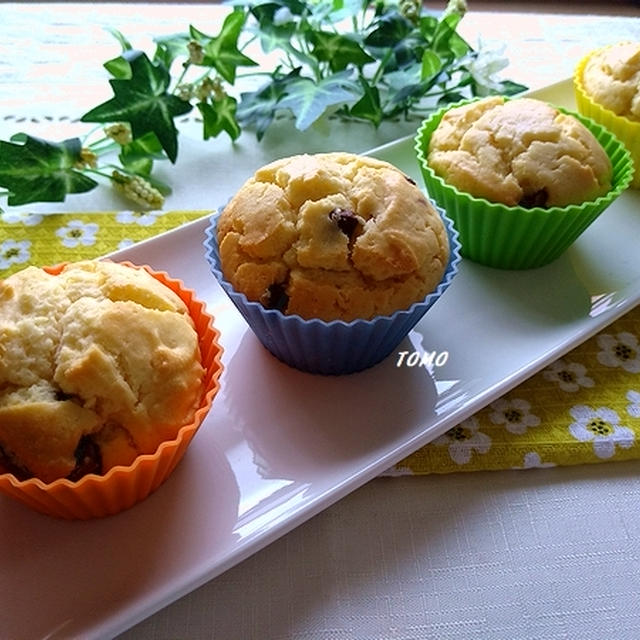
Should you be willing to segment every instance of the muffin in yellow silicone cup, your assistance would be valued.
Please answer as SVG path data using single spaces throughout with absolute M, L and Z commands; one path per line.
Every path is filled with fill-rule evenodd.
M 633 165 L 628 151 L 616 137 L 602 126 L 579 114 L 534 99 L 493 96 L 488 98 L 465 100 L 437 111 L 422 123 L 415 138 L 415 151 L 428 193 L 447 213 L 458 230 L 462 256 L 478 263 L 502 269 L 523 269 L 540 267 L 558 258 L 628 186 L 632 178 Z
M 591 51 L 578 63 L 573 77 L 574 91 L 578 111 L 604 126 L 621 140 L 630 151 L 635 168 L 635 174 L 631 184 L 631 188 L 640 188 L 640 42 L 622 42 Z
M 39 512 L 64 519 L 86 519 L 116 514 L 135 505 L 156 490 L 173 472 L 210 409 L 217 391 L 222 370 L 219 334 L 202 301 L 179 280 L 145 265 L 103 260 L 68 263 L 42 268 L 28 267 L 0 283 L 0 491 Z

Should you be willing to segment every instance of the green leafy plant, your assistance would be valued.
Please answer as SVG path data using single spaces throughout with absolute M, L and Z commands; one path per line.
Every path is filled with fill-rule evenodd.
M 462 0 L 452 0 L 438 16 L 424 9 L 418 0 L 234 0 L 218 33 L 211 36 L 191 25 L 185 33 L 156 38 L 152 55 L 135 48 L 122 33 L 112 30 L 123 51 L 103 65 L 108 74 L 113 97 L 82 115 L 81 122 L 100 124 L 104 135 L 94 141 L 95 129 L 85 137 L 51 143 L 22 133 L 0 143 L 0 186 L 6 188 L 8 205 L 64 200 L 67 195 L 95 189 L 101 176 L 142 207 L 160 208 L 171 188 L 152 177 L 155 161 L 177 162 L 179 133 L 176 118 L 197 109 L 201 120 L 203 140 L 226 134 L 233 142 L 245 131 L 253 131 L 260 142 L 276 117 L 291 117 L 292 127 L 302 132 L 322 118 L 331 117 L 368 123 L 373 127 L 397 118 L 422 118 L 435 108 L 463 98 L 497 93 L 511 95 L 527 88 L 514 82 L 495 80 L 495 74 L 507 64 L 501 57 L 474 50 L 456 31 L 467 7 Z M 270 69 L 262 67 L 248 54 L 252 48 L 277 59 Z

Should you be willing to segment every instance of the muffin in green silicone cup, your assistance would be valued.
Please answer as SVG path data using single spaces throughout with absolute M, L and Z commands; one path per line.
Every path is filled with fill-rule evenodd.
M 558 258 L 629 185 L 633 172 L 633 164 L 626 148 L 612 133 L 588 118 L 538 100 L 495 96 L 488 98 L 468 100 L 441 109 L 423 122 L 415 137 L 415 150 L 428 193 L 453 221 L 459 236 L 462 256 L 476 262 L 501 269 L 524 269 L 542 266 Z M 459 144 L 464 151 L 470 144 L 477 151 L 469 167 L 466 153 L 450 155 L 452 177 L 442 178 L 442 158 L 428 156 L 433 137 L 443 140 L 455 152 Z M 510 114 L 496 125 L 489 111 L 507 106 Z M 452 117 L 464 123 L 460 132 L 448 125 Z M 471 141 L 463 137 L 471 125 L 478 125 Z M 463 174 L 464 180 L 460 180 L 456 172 Z

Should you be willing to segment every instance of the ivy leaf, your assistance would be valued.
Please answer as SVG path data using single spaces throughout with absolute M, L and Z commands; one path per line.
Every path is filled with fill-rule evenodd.
M 92 109 L 80 119 L 84 122 L 97 122 L 101 123 L 125 121 L 129 123 L 134 138 L 139 138 L 150 132 L 154 132 L 172 163 L 176 161 L 178 148 L 177 131 L 173 118 L 188 112 L 193 108 L 190 104 L 167 92 L 171 76 L 162 64 L 153 64 L 144 52 L 136 52 L 129 59 L 131 78 L 114 78 L 109 81 L 114 93 L 114 98 Z
M 259 33 L 262 50 L 266 53 L 270 53 L 279 49 L 285 50 L 291 52 L 290 40 L 296 30 L 296 26 L 292 23 L 281 25 L 277 25 L 267 21 L 265 27 L 260 27 Z
M 233 141 L 239 137 L 241 131 L 236 118 L 237 102 L 232 96 L 224 96 L 222 99 L 215 100 L 213 104 L 206 102 L 199 102 L 197 106 L 203 118 L 204 124 L 204 140 L 218 136 L 222 131 L 226 131 Z
M 172 35 L 157 37 L 153 39 L 156 44 L 156 49 L 153 58 L 154 62 L 161 62 L 168 70 L 174 61 L 180 56 L 186 54 L 188 50 L 187 47 L 190 39 L 188 34 L 181 33 Z
M 177 117 L 192 110 L 194 101 L 202 117 L 204 140 L 226 132 L 233 141 L 240 137 L 241 127 L 254 127 L 259 142 L 281 109 L 292 112 L 298 130 L 303 131 L 331 111 L 341 118 L 356 118 L 377 125 L 400 114 L 421 116 L 437 105 L 460 99 L 494 93 L 513 95 L 526 89 L 518 83 L 497 80 L 493 72 L 484 79 L 472 63 L 478 55 L 457 32 L 464 3 L 450 2 L 439 17 L 418 6 L 392 0 L 248 0 L 224 0 L 230 9 L 217 35 L 210 36 L 191 25 L 185 32 L 154 38 L 155 50 L 150 56 L 136 49 L 120 31 L 109 29 L 122 48 L 121 54 L 103 64 L 109 75 L 114 97 L 85 113 L 82 122 L 129 123 L 133 140 L 121 146 L 119 158 L 124 174 L 140 176 L 166 193 L 168 188 L 151 176 L 156 159 L 176 161 L 178 149 Z M 81 148 L 79 138 L 51 143 L 22 134 L 0 144 L 0 184 L 9 190 L 9 204 L 62 200 L 67 193 L 87 191 L 97 184 L 81 166 L 90 156 Z M 256 67 L 257 63 L 243 53 L 243 42 L 260 41 L 264 50 L 277 57 L 274 67 L 243 74 L 269 79 L 259 90 L 241 93 L 239 100 L 230 96 L 221 81 L 235 88 L 239 66 Z M 99 141 L 87 150 L 97 155 L 111 152 L 113 145 Z M 192 39 L 200 46 L 191 47 Z
M 144 176 L 144 179 L 153 187 L 159 191 L 162 195 L 166 197 L 172 194 L 173 190 L 172 190 L 171 186 L 155 177 L 152 175 Z
M 399 91 L 409 86 L 421 83 L 422 65 L 414 64 L 405 67 L 401 70 L 388 72 L 385 77 L 385 82 L 392 90 Z
M 262 49 L 267 53 L 275 50 L 279 48 L 289 48 L 291 39 L 297 28 L 297 24 L 293 21 L 294 15 L 289 6 L 283 3 L 273 2 L 268 2 L 251 7 L 250 11 L 257 21 L 258 25 L 257 32 L 260 38 Z
M 329 62 L 330 69 L 335 72 L 345 70 L 350 63 L 360 68 L 365 64 L 376 61 L 356 41 L 346 36 L 335 33 L 323 31 L 313 31 L 310 36 L 310 41 L 314 45 L 313 54 L 318 60 Z
M 157 137 L 154 133 L 148 133 L 141 137 L 135 139 L 123 146 L 118 157 L 124 168 L 131 172 L 149 178 L 153 167 L 153 160 L 159 160 L 166 159 L 161 145 Z
M 423 53 L 421 64 L 421 81 L 429 78 L 440 72 L 442 68 L 442 63 L 438 55 L 429 49 Z
M 354 117 L 367 120 L 373 123 L 376 127 L 380 125 L 384 116 L 384 113 L 381 106 L 379 91 L 376 87 L 371 85 L 363 76 L 359 78 L 362 89 L 362 98 L 355 103 L 351 108 L 349 112 Z
M 437 104 L 438 107 L 443 106 L 460 101 L 466 98 L 465 94 L 455 91 L 445 93 L 438 99 Z
M 311 29 L 305 20 L 296 21 L 296 15 L 304 10 L 305 4 L 296 1 L 280 0 L 276 2 L 268 2 L 251 7 L 251 12 L 258 22 L 256 33 L 259 38 L 263 51 L 267 53 L 279 50 L 302 64 L 313 68 L 317 63 L 315 59 L 294 45 L 294 40 L 299 36 L 305 37 L 304 34 Z
M 267 83 L 259 89 L 253 92 L 246 92 L 241 94 L 241 99 L 237 109 L 237 117 L 242 126 L 251 126 L 255 128 L 256 136 L 259 141 L 263 138 L 264 134 L 273 120 L 277 111 L 279 101 L 287 93 L 287 87 L 299 78 L 299 68 L 284 76 L 278 75 L 279 71 L 275 72 L 274 80 Z
M 63 202 L 67 194 L 87 192 L 97 186 L 96 181 L 75 169 L 76 165 L 80 160 L 82 145 L 78 138 L 68 139 L 58 143 L 44 140 L 24 134 L 18 134 L 12 137 L 12 142 L 0 141 L 0 185 L 9 191 L 8 204 L 13 206 L 34 202 Z
M 436 53 L 440 54 L 443 58 L 451 60 L 461 57 L 470 51 L 470 47 L 464 39 L 455 31 L 462 17 L 459 13 L 449 13 L 439 21 L 433 37 L 432 47 Z
M 119 56 L 104 63 L 103 67 L 109 72 L 112 77 L 120 79 L 126 79 L 131 77 L 131 69 L 129 63 L 124 56 Z
M 279 102 L 279 107 L 291 109 L 296 118 L 296 127 L 300 130 L 306 130 L 314 122 L 331 106 L 356 101 L 359 97 L 359 86 L 350 79 L 350 72 L 342 72 L 320 80 L 316 81 L 306 77 L 299 77 L 287 87 L 287 93 Z
M 258 15 L 268 14 L 272 17 L 277 10 L 282 9 L 288 10 L 292 16 L 300 16 L 308 11 L 308 5 L 302 0 L 267 0 L 264 2 L 256 2 L 248 3 L 243 0 L 232 3 L 238 6 L 244 6 L 248 5 L 251 12 L 258 17 Z
M 134 51 L 132 46 L 128 39 L 120 32 L 116 29 L 110 28 L 106 29 L 117 39 L 121 46 L 123 54 L 104 63 L 103 66 L 114 78 L 129 78 L 131 75 L 131 71 L 128 59 L 128 57 Z
M 423 80 L 421 79 L 422 65 L 417 63 L 401 72 L 394 72 L 392 78 L 393 82 L 392 86 L 394 91 L 390 92 L 389 103 L 389 108 L 385 110 L 386 115 L 390 115 L 395 114 L 398 110 L 402 111 L 408 109 L 414 102 L 418 101 L 437 83 L 442 81 L 442 74 L 433 75 Z
M 326 0 L 326 9 L 320 11 L 321 3 L 319 2 L 311 4 L 312 14 L 316 17 L 323 19 L 330 24 L 335 24 L 344 20 L 355 17 L 365 11 L 369 4 L 368 0 Z
M 421 36 L 425 42 L 431 42 L 439 24 L 439 20 L 434 16 L 429 15 L 425 16 L 421 16 L 418 22 L 418 30 Z
M 398 12 L 394 10 L 380 16 L 380 18 L 371 26 L 373 27 L 366 37 L 364 41 L 367 46 L 383 48 L 393 47 L 404 40 L 410 34 L 413 29 L 413 25 L 403 16 Z
M 529 87 L 509 80 L 505 80 L 500 83 L 500 93 L 504 95 L 515 95 L 526 91 Z
M 106 29 L 113 37 L 117 39 L 120 44 L 123 51 L 132 50 L 133 48 L 129 40 L 117 29 L 107 26 Z
M 225 19 L 219 35 L 215 37 L 209 37 L 195 29 L 191 29 L 192 35 L 199 39 L 205 39 L 204 50 L 205 55 L 202 64 L 212 66 L 216 69 L 225 80 L 231 84 L 235 82 L 237 66 L 257 66 L 258 64 L 238 50 L 238 40 L 246 19 L 246 15 L 243 10 L 233 10 Z

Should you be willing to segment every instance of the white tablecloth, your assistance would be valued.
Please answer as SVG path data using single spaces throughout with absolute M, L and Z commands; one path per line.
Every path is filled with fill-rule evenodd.
M 161 610 L 120 636 L 121 640 L 215 639 L 318 640 L 436 639 L 441 640 L 637 639 L 640 633 L 640 475 L 634 462 L 582 467 L 376 479 L 212 581 Z M 191 22 L 213 32 L 221 8 L 211 5 L 3 4 L 0 25 L 0 132 L 3 138 L 23 128 L 44 134 L 74 130 L 73 119 L 109 95 L 108 87 L 95 71 L 100 63 L 118 52 L 117 45 L 102 27 L 109 23 L 143 46 L 148 36 L 179 31 Z M 475 45 L 479 39 L 506 43 L 505 53 L 512 63 L 504 74 L 535 89 L 570 76 L 576 60 L 592 47 L 624 39 L 640 39 L 640 22 L 637 18 L 474 13 L 469 12 L 460 31 Z M 344 137 L 318 129 L 304 138 L 284 141 L 275 129 L 260 146 L 246 135 L 234 146 L 231 166 L 227 140 L 212 141 L 204 154 L 185 145 L 185 159 L 180 169 L 184 178 L 167 205 L 173 208 L 203 207 L 197 182 L 188 177 L 201 174 L 203 161 L 218 184 L 217 198 L 231 192 L 253 167 L 272 157 L 310 144 L 318 149 L 338 145 L 360 152 L 412 131 L 410 122 L 374 131 L 361 129 Z M 115 202 L 107 190 L 79 196 L 50 210 L 110 208 Z

